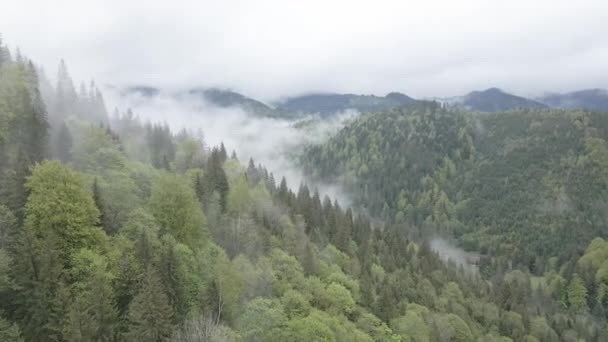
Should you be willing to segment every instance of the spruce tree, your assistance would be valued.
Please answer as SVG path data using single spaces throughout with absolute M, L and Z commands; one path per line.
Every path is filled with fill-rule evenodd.
M 55 139 L 55 154 L 57 158 L 61 161 L 65 163 L 71 161 L 72 157 L 72 137 L 69 129 L 64 121 L 61 126 L 57 135 Z
M 160 342 L 168 340 L 172 332 L 172 323 L 173 311 L 159 277 L 151 267 L 146 272 L 143 282 L 142 287 L 129 306 L 128 321 L 128 331 L 126 335 L 126 340 L 136 342 Z

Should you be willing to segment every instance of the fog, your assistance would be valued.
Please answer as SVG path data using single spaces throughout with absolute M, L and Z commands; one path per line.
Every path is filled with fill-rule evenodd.
M 466 270 L 473 273 L 477 273 L 479 269 L 477 263 L 479 256 L 477 253 L 468 252 L 446 239 L 441 237 L 434 237 L 429 240 L 431 249 L 436 252 L 443 261 L 450 262 L 462 267 Z
M 100 85 L 154 84 L 164 88 L 226 87 L 255 98 L 267 101 L 281 97 L 316 91 L 346 92 L 383 95 L 391 91 L 399 91 L 415 97 L 452 96 L 495 86 L 517 94 L 530 96 L 548 91 L 568 91 L 583 88 L 604 88 L 608 82 L 607 0 L 510 0 L 433 0 L 423 1 L 379 0 L 374 2 L 338 0 L 331 1 L 313 0 L 302 2 L 272 0 L 242 1 L 178 0 L 174 1 L 64 0 L 51 1 L 20 0 L 3 2 L 0 14 L 0 33 L 12 48 L 19 46 L 23 52 L 53 73 L 59 60 L 65 58 L 75 79 L 88 79 L 92 74 Z
M 221 108 L 204 101 L 201 96 L 192 95 L 187 93 L 161 92 L 156 96 L 144 96 L 138 93 L 124 93 L 116 89 L 108 88 L 105 92 L 109 105 L 123 110 L 129 107 L 141 120 L 159 123 L 166 122 L 174 133 L 184 129 L 197 135 L 201 130 L 206 145 L 217 146 L 223 142 L 229 154 L 234 150 L 242 164 L 247 165 L 249 158 L 253 158 L 256 164 L 261 164 L 274 174 L 277 184 L 285 176 L 289 187 L 296 192 L 302 182 L 307 183 L 312 190 L 317 187 L 321 195 L 327 195 L 344 205 L 348 205 L 352 202 L 339 185 L 314 182 L 306 180 L 295 159 L 298 152 L 308 144 L 321 143 L 344 125 L 349 120 L 359 115 L 354 111 L 349 111 L 321 120 L 311 115 L 295 121 L 254 116 L 237 107 Z M 307 125 L 297 125 L 305 120 Z

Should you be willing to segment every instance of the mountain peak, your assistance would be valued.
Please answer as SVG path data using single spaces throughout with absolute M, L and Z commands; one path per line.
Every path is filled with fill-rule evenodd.
M 492 87 L 483 91 L 474 91 L 464 96 L 463 104 L 466 108 L 477 111 L 488 112 L 508 111 L 518 108 L 547 108 L 545 104 L 526 98 L 514 95 L 506 92 L 496 87 Z

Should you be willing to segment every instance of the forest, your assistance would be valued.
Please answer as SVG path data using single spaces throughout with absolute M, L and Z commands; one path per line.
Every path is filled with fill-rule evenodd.
M 414 341 L 608 341 L 608 243 L 605 239 L 608 214 L 608 118 L 605 113 L 536 109 L 481 114 L 428 102 L 360 116 L 325 143 L 307 147 L 298 160 L 312 178 L 338 182 L 355 198 L 347 207 L 302 183 L 297 191 L 253 160 L 242 160 L 222 144 L 210 147 L 196 132 L 172 131 L 166 123 L 144 121 L 127 108 L 109 112 L 102 93 L 94 82 L 76 88 L 64 61 L 60 61 L 55 84 L 28 58 L 0 44 L 0 341 Z M 479 272 L 445 260 L 428 243 L 433 236 L 452 236 L 460 247 L 479 253 Z

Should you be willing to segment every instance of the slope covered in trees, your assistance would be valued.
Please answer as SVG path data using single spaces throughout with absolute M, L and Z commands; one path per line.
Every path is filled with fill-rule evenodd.
M 606 166 L 608 121 L 603 113 L 582 112 L 523 110 L 503 113 L 476 115 L 444 108 L 434 103 L 368 116 L 354 122 L 325 145 L 311 147 L 303 159 L 310 172 L 316 177 L 333 178 L 348 187 L 355 196 L 357 204 L 388 221 L 420 228 L 430 225 L 457 235 L 472 248 L 484 251 L 490 249 L 509 255 L 517 263 L 533 268 L 535 260 L 527 255 L 544 257 L 561 256 L 579 251 L 595 236 L 607 234 L 602 229 L 606 221 Z M 493 241 L 491 236 L 501 236 Z M 575 224 L 579 229 L 570 229 Z
M 606 236 L 608 190 L 608 116 L 604 113 L 551 110 L 521 110 L 491 114 L 473 114 L 445 108 L 435 103 L 366 116 L 355 121 L 324 145 L 310 147 L 301 160 L 314 177 L 333 179 L 347 187 L 355 198 L 355 204 L 382 218 L 388 226 L 394 226 L 412 236 L 441 233 L 452 235 L 467 249 L 479 251 L 485 255 L 481 261 L 481 271 L 488 278 L 515 268 L 540 276 L 563 265 L 563 275 L 571 276 L 579 256 L 593 238 Z
M 277 109 L 285 113 L 306 114 L 317 114 L 326 117 L 348 110 L 353 110 L 365 112 L 385 110 L 416 102 L 414 99 L 404 94 L 396 92 L 392 92 L 385 96 L 346 94 L 311 94 L 298 96 L 289 98 L 277 104 Z
M 224 146 L 208 148 L 202 139 L 188 132 L 171 132 L 165 124 L 141 122 L 130 110 L 110 118 L 98 115 L 104 107 L 101 94 L 73 93 L 66 66 L 61 63 L 58 87 L 50 86 L 39 95 L 41 74 L 23 57 L 3 59 L 0 68 L 0 149 L 3 155 L 0 207 L 0 340 L 12 341 L 376 341 L 604 341 L 607 337 L 602 305 L 590 312 L 587 307 L 603 292 L 591 287 L 583 258 L 579 277 L 550 264 L 543 279 L 518 270 L 504 270 L 488 281 L 453 264 L 442 262 L 423 240 L 413 239 L 402 229 L 402 222 L 444 223 L 465 235 L 455 189 L 449 186 L 462 170 L 474 167 L 481 153 L 474 121 L 464 113 L 451 113 L 431 105 L 407 116 L 397 111 L 385 116 L 396 121 L 382 125 L 387 132 L 400 128 L 402 117 L 414 128 L 405 131 L 411 155 L 421 159 L 401 167 L 409 173 L 396 172 L 376 189 L 397 188 L 397 203 L 407 209 L 419 194 L 430 204 L 413 211 L 397 209 L 391 197 L 367 208 L 385 216 L 384 226 L 372 225 L 367 218 L 303 185 L 295 193 L 253 160 L 244 168 L 235 155 L 229 157 Z M 353 124 L 361 127 L 360 144 L 353 135 L 348 149 L 370 145 L 371 153 L 358 156 L 368 166 L 355 169 L 359 178 L 382 171 L 383 157 L 398 158 L 380 133 L 366 134 L 363 122 L 384 119 L 371 116 Z M 592 267 L 602 267 L 601 241 L 588 248 Z M 589 142 L 589 163 L 603 160 L 595 139 Z M 78 104 L 95 102 L 99 104 L 84 111 Z M 377 196 L 374 186 L 361 193 Z M 589 131 L 597 139 L 605 131 Z M 75 96 L 65 104 L 63 93 Z M 414 172 L 430 175 L 420 181 Z M 339 141 L 352 127 L 332 141 Z M 463 175 L 460 183 L 469 184 Z
M 608 111 L 608 91 L 604 89 L 587 89 L 583 90 L 575 91 L 567 93 L 548 93 L 539 98 L 537 100 L 555 108 L 574 109 L 585 109 L 604 112 Z

